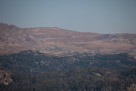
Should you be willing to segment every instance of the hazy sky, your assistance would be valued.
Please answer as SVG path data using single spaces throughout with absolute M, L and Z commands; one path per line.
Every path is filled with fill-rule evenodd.
M 13 24 L 20 27 L 48 27 L 58 27 L 66 29 L 84 32 L 88 32 L 107 33 L 136 33 L 136 0 L 0 0 L 0 22 L 11 24 Z

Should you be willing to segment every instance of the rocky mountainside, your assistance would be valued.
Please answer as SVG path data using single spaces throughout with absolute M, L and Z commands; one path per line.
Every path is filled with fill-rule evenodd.
M 0 83 L 0 91 L 60 91 L 118 91 L 135 91 L 136 83 L 136 60 L 134 57 L 136 54 L 136 34 L 104 34 L 81 32 L 77 32 L 63 29 L 55 27 L 25 28 L 20 28 L 16 26 L 0 23 Z M 129 54 L 135 55 L 133 56 Z
M 0 23 L 0 54 L 15 53 L 25 50 L 39 50 L 40 52 L 47 53 L 59 54 L 76 52 L 84 53 L 82 52 L 99 53 L 118 53 L 125 52 L 130 53 L 136 55 L 136 34 L 125 34 L 127 33 L 121 34 L 103 34 L 84 32 L 79 32 L 67 30 L 55 27 L 49 27 L 29 28 L 20 28 L 16 26 L 12 25 L 4 24 L 5 23 Z

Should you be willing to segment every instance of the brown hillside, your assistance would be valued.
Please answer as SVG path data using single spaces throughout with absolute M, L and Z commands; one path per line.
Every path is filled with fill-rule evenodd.
M 89 52 L 94 53 L 98 52 L 105 53 L 112 53 L 127 52 L 133 54 L 135 54 L 136 50 L 136 34 L 100 34 L 96 33 L 80 32 L 71 31 L 55 27 L 51 28 L 52 27 L 33 28 L 20 28 L 13 25 L 3 24 L 5 23 L 0 23 L 0 54 L 15 53 L 24 50 L 30 50 L 28 49 L 34 50 L 38 50 L 42 52 L 49 53 L 59 54 L 63 53 L 82 52 Z

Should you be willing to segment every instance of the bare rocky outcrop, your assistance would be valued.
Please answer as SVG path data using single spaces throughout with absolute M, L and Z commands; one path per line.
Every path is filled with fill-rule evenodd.
M 9 72 L 5 70 L 0 69 L 0 84 L 7 85 L 8 85 L 14 80 L 11 79 L 10 72 Z

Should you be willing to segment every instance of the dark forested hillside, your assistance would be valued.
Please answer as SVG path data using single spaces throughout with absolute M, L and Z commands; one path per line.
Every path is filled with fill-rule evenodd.
M 81 53 L 83 54 L 76 53 L 72 55 L 68 56 L 57 56 L 45 54 L 41 53 L 37 51 L 33 51 L 30 50 L 26 51 L 22 51 L 22 52 L 10 55 L 1 56 L 0 59 L 0 63 L 2 67 L 5 67 L 11 70 L 21 71 L 24 72 L 33 73 L 50 72 L 63 72 L 69 70 L 71 70 L 77 68 L 83 68 L 96 67 L 101 68 L 116 69 L 118 70 L 130 68 L 136 66 L 136 60 L 131 56 L 126 53 L 114 54 L 97 54 Z
M 136 61 L 134 57 L 126 53 L 112 54 L 101 54 L 79 53 L 74 53 L 70 55 L 57 56 L 53 55 L 45 54 L 35 51 L 27 50 L 29 51 L 24 51 L 17 53 L 9 55 L 6 55 L 0 56 L 0 91 L 136 91 L 135 89 L 136 85 Z
M 136 68 L 132 68 L 128 70 L 120 71 L 111 70 L 92 67 L 87 69 L 81 68 L 80 70 L 80 68 L 69 71 L 62 73 L 50 72 L 46 72 L 39 74 L 28 74 L 20 72 L 12 72 L 11 75 L 11 79 L 14 81 L 6 85 L 0 84 L 0 91 L 136 91 L 135 86 L 136 88 L 136 76 L 135 71 L 136 73 Z

